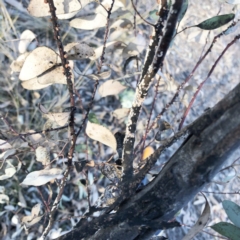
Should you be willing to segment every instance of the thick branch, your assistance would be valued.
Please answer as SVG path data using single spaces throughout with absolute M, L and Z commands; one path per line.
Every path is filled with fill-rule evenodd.
M 150 229 L 151 229 L 151 223 L 158 221 L 159 226 L 173 218 L 175 214 L 197 194 L 205 185 L 211 181 L 229 155 L 240 145 L 240 84 L 234 89 L 228 95 L 213 108 L 206 112 L 193 123 L 189 128 L 190 135 L 165 166 L 156 178 L 141 191 L 135 194 L 123 205 L 119 207 L 116 213 L 112 214 L 105 214 L 89 222 L 85 220 L 80 222 L 72 232 L 60 239 L 80 239 L 84 238 L 91 239 L 96 239 L 95 236 L 99 239 L 103 239 L 107 236 L 108 239 L 118 239 L 110 237 L 112 233 L 109 229 L 114 230 L 114 236 L 121 236 L 121 234 L 127 234 L 129 239 L 134 239 Z M 129 237 L 130 232 L 133 234 Z
M 129 116 L 129 118 L 126 129 L 126 136 L 124 140 L 123 161 L 123 185 L 132 179 L 133 171 L 133 158 L 134 160 L 133 152 L 135 139 L 135 135 L 136 127 L 142 104 L 146 97 L 150 86 L 152 81 L 158 70 L 162 65 L 169 46 L 174 33 L 179 13 L 183 4 L 183 0 L 178 0 L 173 3 L 170 10 L 169 16 L 162 30 L 162 21 L 159 20 L 156 29 L 161 29 L 160 31 L 156 31 L 156 35 L 155 39 L 159 38 L 158 46 L 153 59 L 149 55 L 145 64 L 143 74 L 141 78 L 140 83 L 137 87 L 136 92 L 135 99 L 132 106 Z M 153 50 L 150 45 L 150 51 L 154 51 Z M 145 65 L 148 64 L 148 66 Z

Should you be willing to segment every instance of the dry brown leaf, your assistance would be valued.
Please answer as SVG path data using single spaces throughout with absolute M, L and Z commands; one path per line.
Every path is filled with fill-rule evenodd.
M 114 136 L 111 132 L 111 131 L 104 127 L 98 124 L 92 123 L 89 120 L 86 127 L 86 134 L 92 139 L 100 142 L 110 147 L 115 151 L 117 146 L 116 140 Z
M 39 77 L 37 77 L 37 82 L 42 85 L 53 84 L 53 83 L 62 84 L 67 84 L 66 77 L 63 73 L 63 68 L 64 67 L 61 66 L 57 67 L 53 70 L 44 74 Z M 73 68 L 73 64 L 71 65 L 69 64 L 70 67 Z M 71 71 L 72 75 L 73 76 L 73 73 L 71 69 Z M 71 79 L 74 80 L 73 78 Z
M 48 150 L 47 149 L 47 148 L 40 146 L 35 150 L 36 158 L 36 159 L 39 163 L 40 162 L 44 165 L 48 165 L 50 162 L 50 154 Z
M 41 204 L 39 203 L 37 204 L 33 207 L 31 211 L 31 215 L 27 216 L 25 216 L 23 217 L 21 222 L 27 227 L 29 227 L 35 224 L 41 220 L 42 216 L 38 216 L 40 212 L 41 206 Z
M 95 57 L 95 53 L 93 49 L 88 45 L 86 43 L 82 43 L 74 42 L 75 43 L 70 43 L 65 46 L 64 49 L 67 53 L 69 61 L 70 60 L 75 60 L 88 58 L 93 57 Z
M 56 13 L 57 15 L 62 14 L 70 13 L 79 11 L 81 9 L 81 5 L 79 1 L 77 0 L 54 0 L 54 4 L 56 8 Z M 49 8 L 48 4 L 44 3 L 44 1 L 35 0 L 31 0 L 29 4 L 28 9 L 29 13 L 33 16 L 38 17 L 50 16 Z M 81 1 L 83 7 L 83 3 L 87 4 L 87 2 L 82 0 Z
M 34 171 L 28 174 L 21 184 L 24 185 L 40 186 L 45 184 L 56 178 L 59 179 L 63 177 L 62 173 L 63 171 L 62 169 L 54 168 L 50 169 L 46 169 L 38 171 Z
M 106 17 L 101 14 L 92 14 L 94 15 L 85 16 L 80 18 L 76 18 L 74 19 L 70 22 L 70 26 L 78 29 L 91 30 L 99 28 L 106 26 L 107 21 Z
M 30 53 L 28 52 L 24 52 L 26 53 L 22 54 L 15 60 L 11 63 L 10 67 L 13 72 L 20 72 L 25 61 L 27 57 Z
M 103 97 L 111 95 L 116 95 L 123 91 L 125 88 L 126 90 L 126 86 L 122 85 L 120 82 L 113 80 L 109 80 L 105 82 L 99 87 L 99 94 Z
M 16 168 L 8 161 L 7 162 L 8 164 L 4 171 L 5 171 L 5 174 L 0 176 L 0 180 L 4 180 L 12 177 L 16 172 Z
M 111 70 L 107 71 L 106 71 L 99 74 L 95 74 L 85 75 L 84 76 L 92 80 L 101 80 L 109 78 L 111 75 Z
M 112 112 L 113 116 L 117 118 L 117 119 L 121 119 L 127 117 L 130 111 L 130 108 L 119 108 L 121 109 L 117 109 Z
M 38 78 L 34 78 L 26 81 L 24 81 L 21 83 L 22 87 L 28 90 L 37 90 L 45 88 L 53 84 L 42 84 L 38 83 Z
M 42 115 L 51 121 L 52 122 L 56 122 L 59 126 L 63 126 L 67 124 L 69 116 L 70 113 L 68 112 L 65 112 L 61 113 L 49 113 Z
M 24 30 L 26 31 L 23 31 L 20 37 L 20 41 L 18 47 L 19 52 L 21 53 L 25 53 L 29 44 L 30 44 L 32 40 L 36 38 L 36 36 L 33 32 L 29 30 Z
M 24 63 L 19 76 L 19 79 L 23 81 L 25 80 L 29 80 L 38 76 L 52 67 L 57 63 L 57 55 L 52 49 L 45 47 L 39 47 L 35 49 L 27 56 L 27 57 Z

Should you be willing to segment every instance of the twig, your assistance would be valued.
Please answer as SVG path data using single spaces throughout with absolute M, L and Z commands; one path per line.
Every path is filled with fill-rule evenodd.
M 133 167 L 134 151 L 135 135 L 138 118 L 142 107 L 142 104 L 146 97 L 151 84 L 158 70 L 162 65 L 166 54 L 173 36 L 179 13 L 184 0 L 180 0 L 171 5 L 170 13 L 168 19 L 164 23 L 160 15 L 158 23 L 156 26 L 156 36 L 154 36 L 154 41 L 150 42 L 149 50 L 150 50 L 145 64 L 140 82 L 136 89 L 135 98 L 132 107 L 130 111 L 128 122 L 126 128 L 126 135 L 124 140 L 123 159 L 123 170 L 122 185 L 128 185 L 124 183 L 131 181 L 133 174 Z M 153 44 L 156 44 L 157 48 L 157 52 L 155 47 L 153 48 Z
M 71 69 L 67 60 L 67 55 L 65 51 L 64 53 L 64 48 L 61 40 L 60 33 L 60 27 L 58 23 L 57 22 L 58 19 L 56 15 L 56 8 L 53 0 L 46 0 L 49 6 L 50 11 L 51 15 L 51 19 L 53 27 L 54 35 L 55 40 L 56 40 L 59 51 L 59 53 L 64 72 L 64 74 L 66 77 L 69 95 L 70 97 L 70 102 L 71 110 L 69 120 L 69 124 L 70 134 L 72 139 L 70 149 L 68 155 L 68 165 L 71 166 L 72 164 L 72 160 L 75 146 L 76 142 L 76 136 L 74 128 L 74 123 L 75 103 L 72 76 Z
M 7 118 L 3 117 L 5 116 L 0 116 L 0 117 L 3 121 L 8 127 L 11 131 L 12 132 L 15 134 L 17 134 L 19 138 L 20 138 L 25 142 L 27 142 L 29 147 L 34 151 L 35 149 L 32 144 L 31 144 L 27 141 L 25 137 L 20 134 L 14 129 L 13 128 L 8 121 Z
M 179 125 L 179 129 L 181 129 L 186 118 L 197 96 L 205 82 L 208 80 L 218 63 L 223 56 L 226 52 L 240 37 L 240 35 L 237 35 L 225 48 L 217 59 L 213 65 L 204 81 L 202 81 L 198 87 L 196 92 L 194 94 L 188 106 L 188 107 L 184 113 L 181 121 Z
M 49 221 L 47 226 L 44 230 L 40 239 L 43 240 L 44 240 L 49 232 L 54 221 L 54 220 L 53 216 L 58 207 L 58 205 L 62 197 L 63 192 L 65 183 L 66 183 L 68 176 L 70 172 L 70 168 L 68 167 L 64 173 L 64 176 L 62 180 L 60 185 L 58 194 L 56 198 L 55 199 L 50 212 L 49 217 Z
M 166 105 L 158 115 L 154 121 L 151 125 L 149 129 L 153 129 L 152 128 L 162 116 L 175 101 L 176 99 L 179 95 L 180 90 L 186 85 L 193 76 L 195 72 L 200 65 L 207 56 L 211 51 L 218 38 L 219 38 L 225 34 L 230 28 L 236 25 L 236 22 L 233 22 L 228 28 L 219 34 L 214 37 L 210 46 L 202 57 L 200 57 L 200 58 L 194 67 L 192 71 L 189 75 L 185 80 L 185 81 L 180 84 L 177 89 L 174 95 L 167 105 Z
M 152 105 L 151 106 L 150 112 L 149 115 L 146 129 L 145 134 L 143 137 L 143 142 L 142 146 L 143 144 L 142 150 L 144 150 L 145 146 L 145 142 L 147 137 L 147 135 L 149 131 L 150 120 L 151 118 L 155 103 L 158 93 L 159 84 L 161 79 L 161 77 L 159 77 L 157 81 L 157 84 L 155 86 L 155 94 Z M 143 151 L 142 152 L 143 155 Z
M 1 146 L 7 143 L 15 140 L 21 137 L 25 137 L 36 134 L 40 134 L 42 133 L 54 131 L 64 129 L 68 127 L 69 126 L 64 126 L 62 127 L 54 128 L 42 130 L 29 133 L 24 133 L 26 134 L 20 133 L 19 133 L 17 137 L 7 139 L 6 141 L 0 144 L 0 146 Z
M 135 11 L 142 20 L 146 23 L 152 26 L 156 26 L 155 25 L 151 23 L 144 19 L 138 11 L 134 3 L 133 4 L 133 0 L 131 0 L 132 5 Z
M 103 65 L 105 52 L 107 40 L 109 32 L 109 23 L 112 9 L 114 5 L 115 1 L 116 0 L 112 0 L 112 3 L 108 11 L 107 10 L 108 15 L 107 16 L 107 20 L 105 32 L 104 37 L 104 42 L 102 52 L 100 59 L 100 62 L 98 68 L 98 73 L 102 72 L 101 71 L 102 65 Z M 79 129 L 76 135 L 77 136 L 79 135 L 83 128 L 88 117 L 88 115 L 90 111 L 92 108 L 94 99 L 97 89 L 97 88 L 99 84 L 99 80 L 96 80 L 90 103 L 89 104 L 88 108 L 82 121 Z

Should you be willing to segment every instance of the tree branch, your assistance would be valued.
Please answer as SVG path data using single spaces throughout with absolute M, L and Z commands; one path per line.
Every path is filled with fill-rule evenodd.
M 142 191 L 133 194 L 127 202 L 119 206 L 115 213 L 101 215 L 100 217 L 94 218 L 90 222 L 85 219 L 79 222 L 74 230 L 59 239 L 107 239 L 116 239 L 114 237 L 126 234 L 130 240 L 142 235 L 146 231 L 151 231 L 151 222 L 156 222 L 163 223 L 172 219 L 176 213 L 194 197 L 207 184 L 211 181 L 214 176 L 219 170 L 224 162 L 228 157 L 240 144 L 240 121 L 239 117 L 240 111 L 240 83 L 236 88 L 227 94 L 225 98 L 191 124 L 188 128 L 190 135 L 165 166 L 156 178 L 145 187 Z M 148 226 L 145 224 L 139 224 L 139 221 L 149 222 Z

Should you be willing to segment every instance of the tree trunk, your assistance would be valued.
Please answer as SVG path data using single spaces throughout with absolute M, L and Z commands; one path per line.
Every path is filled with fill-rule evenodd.
M 107 214 L 106 213 L 96 218 L 82 219 L 71 232 L 59 238 L 62 239 L 111 239 L 115 240 L 119 239 L 148 239 L 157 229 L 170 228 L 180 225 L 175 222 L 169 222 L 179 210 L 191 200 L 205 185 L 211 181 L 229 155 L 239 146 L 240 140 L 240 83 L 218 103 L 213 108 L 208 110 L 188 127 L 189 132 L 189 136 L 166 164 L 162 170 L 155 179 L 146 186 L 143 190 L 128 197 L 128 200 L 117 207 L 115 213 Z

